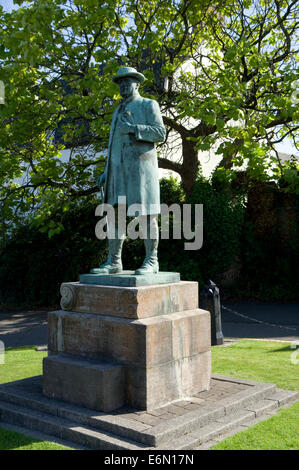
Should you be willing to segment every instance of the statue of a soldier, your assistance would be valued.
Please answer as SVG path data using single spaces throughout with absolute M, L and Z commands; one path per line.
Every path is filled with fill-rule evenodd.
M 140 96 L 139 87 L 145 80 L 145 76 L 131 67 L 121 67 L 113 79 L 118 85 L 123 100 L 114 112 L 110 132 L 107 164 L 104 172 L 99 178 L 98 183 L 100 187 L 105 183 L 103 202 L 114 207 L 116 211 L 115 218 L 115 238 L 109 238 L 109 218 L 108 222 L 108 231 L 109 253 L 107 261 L 98 268 L 92 269 L 91 273 L 119 273 L 123 270 L 121 256 L 123 243 L 126 235 L 118 224 L 118 207 L 119 197 L 126 197 L 127 216 L 136 216 L 136 204 L 139 205 L 138 217 L 143 226 L 147 228 L 144 240 L 146 255 L 142 266 L 136 270 L 135 274 L 157 273 L 159 269 L 157 252 L 159 237 L 157 217 L 160 212 L 160 197 L 157 155 L 155 147 L 155 143 L 164 141 L 166 134 L 159 106 L 155 100 L 147 99 Z M 134 207 L 130 214 L 130 206 Z

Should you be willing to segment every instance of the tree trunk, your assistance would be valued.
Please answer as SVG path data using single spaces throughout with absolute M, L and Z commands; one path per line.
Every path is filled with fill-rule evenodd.
M 198 175 L 199 162 L 198 159 L 198 152 L 195 148 L 195 142 L 186 140 L 186 138 L 182 138 L 182 145 L 183 161 L 181 171 L 182 186 L 187 195 L 191 194 L 193 187 Z

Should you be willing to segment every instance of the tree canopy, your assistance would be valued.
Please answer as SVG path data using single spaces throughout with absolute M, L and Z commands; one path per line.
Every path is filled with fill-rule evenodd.
M 0 79 L 5 83 L 5 104 L 0 104 L 0 194 L 2 223 L 22 219 L 24 213 L 53 234 L 62 229 L 50 219 L 56 209 L 66 210 L 72 202 L 96 193 L 96 176 L 102 172 L 105 158 L 101 154 L 107 145 L 112 113 L 120 97 L 117 88 L 111 79 L 120 65 L 130 65 L 143 72 L 147 78 L 142 94 L 159 100 L 169 136 L 177 134 L 182 144 L 178 162 L 167 150 L 167 142 L 160 149 L 159 166 L 179 173 L 186 192 L 191 191 L 199 170 L 198 152 L 213 149 L 222 156 L 221 167 L 226 170 L 248 159 L 248 171 L 255 175 L 264 173 L 265 159 L 274 145 L 286 136 L 296 143 L 298 124 L 298 104 L 294 87 L 298 77 L 296 35 L 298 31 L 297 0 L 238 0 L 207 2 L 203 0 L 107 0 L 103 3 L 96 0 L 36 0 L 28 2 L 14 1 L 20 7 L 10 12 L 0 11 Z M 61 151 L 66 148 L 70 150 L 68 161 L 61 160 Z M 277 172 L 281 174 L 283 169 L 278 159 Z

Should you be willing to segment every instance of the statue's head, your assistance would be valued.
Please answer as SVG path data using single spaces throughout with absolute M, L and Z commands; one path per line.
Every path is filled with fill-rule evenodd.
M 122 97 L 128 97 L 134 95 L 138 91 L 140 84 L 144 82 L 145 78 L 143 74 L 140 73 L 135 69 L 131 67 L 123 67 L 118 70 L 117 75 L 113 79 L 114 82 L 118 84 L 120 93 Z

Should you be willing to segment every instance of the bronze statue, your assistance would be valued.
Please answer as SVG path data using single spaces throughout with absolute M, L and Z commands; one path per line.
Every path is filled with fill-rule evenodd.
M 98 184 L 101 188 L 105 182 L 103 202 L 112 206 L 118 211 L 119 197 L 126 197 L 127 216 L 138 216 L 139 220 L 143 220 L 144 224 L 147 228 L 144 241 L 146 254 L 144 261 L 141 267 L 134 272 L 138 274 L 156 273 L 159 269 L 158 258 L 157 254 L 159 237 L 157 217 L 160 212 L 160 196 L 157 155 L 155 147 L 155 143 L 164 141 L 166 134 L 160 110 L 159 104 L 154 100 L 143 98 L 139 93 L 139 87 L 145 80 L 145 76 L 131 67 L 121 67 L 113 80 L 118 84 L 120 93 L 123 99 L 113 114 L 108 150 L 108 157 L 105 170 L 98 180 Z M 92 273 L 119 273 L 123 270 L 121 258 L 122 247 L 126 235 L 117 224 L 118 217 L 116 212 L 115 222 L 115 238 L 109 238 L 109 253 L 107 261 L 98 268 L 91 270 Z M 136 215 L 136 203 L 139 207 Z

